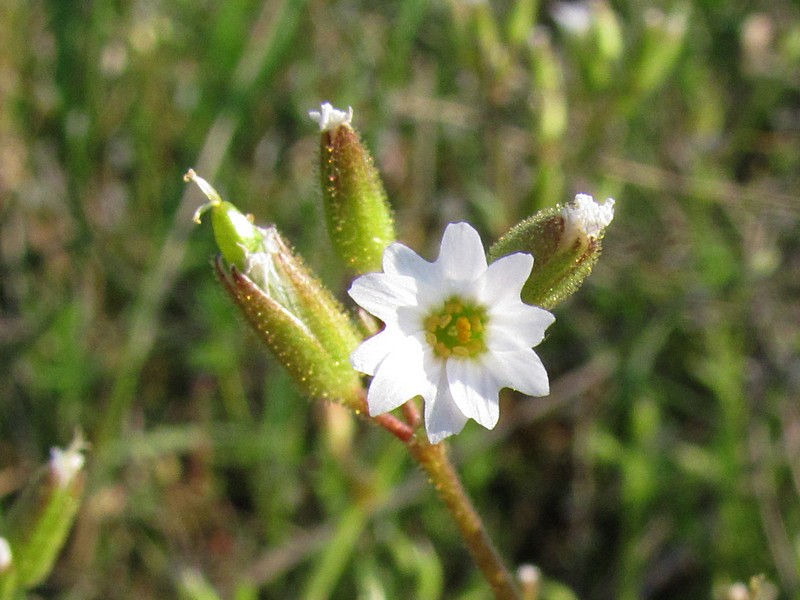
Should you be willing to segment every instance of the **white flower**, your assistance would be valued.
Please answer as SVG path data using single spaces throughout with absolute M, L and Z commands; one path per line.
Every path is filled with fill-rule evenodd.
M 385 323 L 384 330 L 361 344 L 350 357 L 355 369 L 374 377 L 368 391 L 369 414 L 373 416 L 390 411 L 417 395 L 423 396 L 426 431 L 431 443 L 437 443 L 448 436 L 460 432 L 469 417 L 491 430 L 499 419 L 498 395 L 501 388 L 510 387 L 535 397 L 549 394 L 548 376 L 540 360 L 531 348 L 543 339 L 545 330 L 554 320 L 552 313 L 520 302 L 520 291 L 532 269 L 533 256 L 517 253 L 502 258 L 488 266 L 479 234 L 466 222 L 448 225 L 442 240 L 439 257 L 432 263 L 425 261 L 405 245 L 394 243 L 383 254 L 383 273 L 370 273 L 355 279 L 349 293 L 356 302 Z
M 13 559 L 10 545 L 6 539 L 0 536 L 0 574 L 8 570 L 11 565 Z
M 552 8 L 551 15 L 557 24 L 563 28 L 567 32 L 580 36 L 587 34 L 591 26 L 593 15 L 591 5 L 587 2 L 558 2 Z
M 349 125 L 353 116 L 353 109 L 349 106 L 347 112 L 336 109 L 329 103 L 323 103 L 319 111 L 313 110 L 308 113 L 309 117 L 313 120 L 317 122 L 322 132 L 331 131 L 342 125 Z
M 74 478 L 81 470 L 85 463 L 85 457 L 83 452 L 87 446 L 79 432 L 69 446 L 65 450 L 55 447 L 51 448 L 50 455 L 49 468 L 59 487 L 63 489 L 70 485 Z
M 530 564 L 523 564 L 516 570 L 517 580 L 526 588 L 535 588 L 541 580 L 541 571 L 537 566 Z
M 563 208 L 561 213 L 565 221 L 565 232 L 572 230 L 585 235 L 590 238 L 597 238 L 613 219 L 615 201 L 611 198 L 606 199 L 602 205 L 595 202 L 592 196 L 585 194 L 577 194 L 574 200 Z

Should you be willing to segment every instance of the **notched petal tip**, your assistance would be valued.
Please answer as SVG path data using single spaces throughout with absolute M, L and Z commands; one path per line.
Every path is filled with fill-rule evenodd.
M 350 125 L 353 117 L 353 108 L 349 106 L 346 112 L 335 108 L 328 102 L 321 104 L 320 110 L 312 110 L 308 112 L 309 117 L 319 125 L 321 132 L 331 131 L 342 125 Z
M 425 399 L 425 420 L 426 434 L 431 444 L 436 444 L 453 435 L 460 433 L 463 429 L 468 419 L 458 408 L 449 393 L 440 390 L 432 401 Z
M 479 234 L 470 224 L 461 222 L 449 224 L 445 230 L 441 242 L 439 255 L 435 263 L 440 268 L 443 275 L 454 283 L 471 282 L 487 269 L 487 264 L 484 247 Z

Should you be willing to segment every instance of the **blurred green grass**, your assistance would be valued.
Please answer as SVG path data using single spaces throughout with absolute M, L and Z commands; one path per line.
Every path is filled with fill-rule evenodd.
M 323 101 L 355 108 L 355 122 L 383 171 L 403 242 L 430 256 L 445 223 L 465 218 L 479 226 L 487 243 L 523 217 L 582 192 L 617 198 L 617 216 L 604 241 L 605 253 L 585 287 L 561 307 L 540 353 L 551 374 L 554 392 L 544 400 L 505 395 L 500 425 L 490 434 L 471 426 L 451 444 L 468 487 L 510 565 L 532 562 L 581 598 L 724 598 L 726 586 L 763 572 L 785 598 L 800 597 L 800 361 L 800 7 L 787 0 L 647 4 L 631 0 L 592 5 L 589 31 L 555 3 L 293 1 L 80 3 L 5 0 L 0 27 L 0 494 L 5 507 L 51 445 L 66 444 L 79 425 L 93 444 L 86 501 L 63 558 L 38 598 L 486 598 L 486 591 L 433 493 L 394 441 L 327 406 L 310 406 L 256 344 L 217 287 L 208 263 L 215 252 L 209 231 L 189 221 L 201 195 L 180 180 L 190 165 L 259 222 L 275 222 L 334 290 L 348 283 L 332 258 L 319 216 L 315 169 L 316 134 L 306 112 Z

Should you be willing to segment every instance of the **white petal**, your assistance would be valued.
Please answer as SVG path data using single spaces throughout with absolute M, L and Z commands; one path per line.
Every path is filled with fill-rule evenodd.
M 555 22 L 567 32 L 577 35 L 583 35 L 589 32 L 592 22 L 592 9 L 588 2 L 558 2 L 553 7 L 551 14 Z
M 54 446 L 50 450 L 49 470 L 62 489 L 70 485 L 76 476 L 81 470 L 85 463 L 85 457 L 83 453 L 85 449 L 85 444 L 82 437 L 79 433 L 70 445 L 70 446 L 63 450 Z
M 439 267 L 441 274 L 448 279 L 458 283 L 471 283 L 486 270 L 487 266 L 484 248 L 479 235 L 476 230 L 466 223 L 454 223 L 447 226 L 442 239 L 439 256 L 435 264 Z
M 430 398 L 426 397 L 424 411 L 426 430 L 429 441 L 433 444 L 439 443 L 448 436 L 459 433 L 463 428 L 468 419 L 457 407 L 450 393 L 446 377 L 444 373 L 440 379 L 438 387 L 435 392 L 435 397 Z
M 413 335 L 424 330 L 423 317 L 424 312 L 417 307 L 398 307 L 396 316 L 395 326 L 401 331 L 403 335 Z
M 402 244 L 394 243 L 389 246 L 384 250 L 383 259 L 383 268 L 385 273 L 408 276 L 424 282 L 434 282 L 438 274 L 438 269 L 431 263 L 425 260 L 408 247 Z
M 396 408 L 414 396 L 428 393 L 432 386 L 427 377 L 423 362 L 424 350 L 424 339 L 414 336 L 406 338 L 391 351 L 379 365 L 369 388 L 367 398 L 370 416 L 373 416 L 387 412 Z
M 531 348 L 507 352 L 490 352 L 483 359 L 484 366 L 491 371 L 502 386 L 511 388 L 532 396 L 545 396 L 549 394 L 549 382 L 547 373 L 538 355 Z
M 403 306 L 416 306 L 417 285 L 414 279 L 404 276 L 380 273 L 369 273 L 359 277 L 353 281 L 348 293 L 359 305 L 386 323 L 393 321 L 398 307 Z
M 505 351 L 532 347 L 540 343 L 544 337 L 545 330 L 554 322 L 555 318 L 551 313 L 543 309 L 518 302 L 516 305 L 492 306 L 489 313 L 489 325 L 487 329 L 486 340 L 487 346 L 492 350 Z
M 401 343 L 405 336 L 396 328 L 392 327 L 387 327 L 386 329 L 362 342 L 350 356 L 351 365 L 358 371 L 370 375 L 374 375 L 379 365 L 399 343 Z
M 10 545 L 6 539 L 0 536 L 0 574 L 4 573 L 8 570 L 11 565 L 13 561 L 13 557 Z
M 497 424 L 499 417 L 499 404 L 498 399 L 500 386 L 493 373 L 486 369 L 480 362 L 471 360 L 456 360 L 452 359 L 447 361 L 447 374 L 451 393 L 455 403 L 465 416 L 473 419 L 487 429 L 492 429 Z
M 530 254 L 516 253 L 501 258 L 491 264 L 479 280 L 481 292 L 480 299 L 486 304 L 496 304 L 510 301 L 520 303 L 520 292 L 528 277 L 533 266 L 533 258 Z

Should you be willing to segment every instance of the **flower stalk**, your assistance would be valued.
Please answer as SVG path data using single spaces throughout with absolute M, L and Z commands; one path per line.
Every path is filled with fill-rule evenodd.
M 457 526 L 471 556 L 491 588 L 496 600 L 521 600 L 511 575 L 493 544 L 476 510 L 463 487 L 457 474 L 448 457 L 445 444 L 430 444 L 424 436 L 414 436 L 407 445 L 409 452 L 419 465 L 423 468 Z

